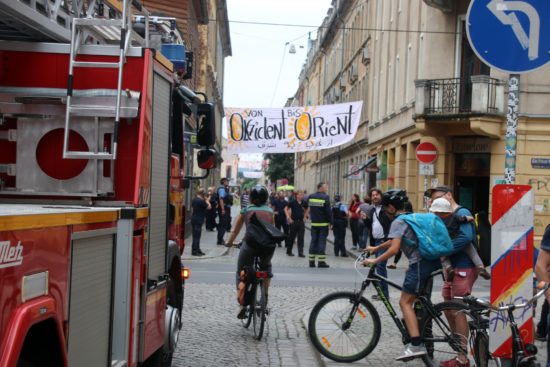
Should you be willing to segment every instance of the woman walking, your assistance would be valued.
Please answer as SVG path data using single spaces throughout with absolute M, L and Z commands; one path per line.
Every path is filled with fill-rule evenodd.
M 210 202 L 206 200 L 205 195 L 205 189 L 199 188 L 195 197 L 192 202 L 192 215 L 191 219 L 192 229 L 192 256 L 201 256 L 205 255 L 200 248 L 200 240 L 202 229 L 203 223 L 204 225 L 207 210 L 211 208 Z
M 352 200 L 349 205 L 348 217 L 350 218 L 350 227 L 352 235 L 352 248 L 357 249 L 359 245 L 359 240 L 360 236 L 359 229 L 359 218 L 360 220 L 359 208 L 361 203 L 360 198 L 358 194 L 353 194 Z

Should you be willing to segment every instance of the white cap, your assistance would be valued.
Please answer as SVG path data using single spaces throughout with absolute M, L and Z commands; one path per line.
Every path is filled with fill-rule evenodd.
M 433 213 L 435 212 L 444 213 L 451 213 L 453 212 L 452 207 L 450 203 L 447 199 L 443 198 L 438 198 L 433 201 L 431 206 L 428 210 Z

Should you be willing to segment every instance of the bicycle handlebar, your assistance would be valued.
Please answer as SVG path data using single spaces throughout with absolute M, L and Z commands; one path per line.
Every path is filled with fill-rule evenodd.
M 359 254 L 359 255 L 356 259 L 354 265 L 356 271 L 363 277 L 365 277 L 365 275 L 358 269 L 358 265 L 363 263 L 362 262 L 366 259 L 368 258 L 372 255 L 370 252 L 366 251 Z
M 490 309 L 496 311 L 507 311 L 511 309 L 520 309 L 525 308 L 531 305 L 538 299 L 545 294 L 550 287 L 550 283 L 548 283 L 530 299 L 526 302 L 518 304 L 511 303 L 504 306 L 495 306 L 485 299 L 476 297 L 471 295 L 463 297 L 454 297 L 454 299 L 461 300 L 470 305 L 480 306 L 486 309 Z

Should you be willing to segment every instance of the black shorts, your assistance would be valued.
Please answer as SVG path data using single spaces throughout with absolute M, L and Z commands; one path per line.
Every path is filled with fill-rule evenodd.
M 240 251 L 238 259 L 236 281 L 238 286 L 239 280 L 239 273 L 242 268 L 247 266 L 254 267 L 254 258 L 259 257 L 259 270 L 263 271 L 268 273 L 270 277 L 273 277 L 271 260 L 274 254 L 275 248 L 270 249 L 250 247 L 243 241 Z

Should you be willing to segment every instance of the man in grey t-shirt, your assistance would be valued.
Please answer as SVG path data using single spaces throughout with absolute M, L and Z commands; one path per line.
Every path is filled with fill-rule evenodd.
M 418 322 L 413 305 L 415 300 L 424 287 L 431 273 L 441 267 L 440 260 L 430 261 L 423 259 L 420 255 L 417 244 L 418 240 L 412 229 L 399 215 L 403 214 L 408 198 L 404 190 L 394 189 L 383 194 L 382 201 L 385 210 L 392 216 L 396 216 L 391 225 L 387 241 L 375 247 L 368 247 L 369 252 L 377 252 L 388 249 L 375 259 L 366 259 L 363 265 L 373 265 L 382 263 L 396 254 L 401 249 L 409 261 L 409 267 L 406 272 L 399 303 L 411 341 L 402 355 L 395 360 L 408 360 L 426 355 L 427 351 L 421 340 Z

